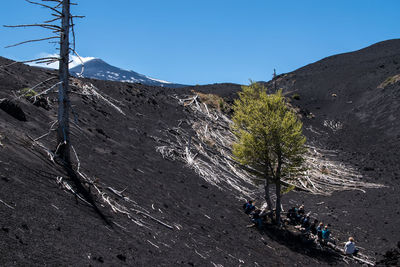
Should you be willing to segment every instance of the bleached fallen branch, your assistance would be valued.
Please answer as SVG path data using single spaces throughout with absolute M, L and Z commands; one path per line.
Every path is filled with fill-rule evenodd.
M 81 178 L 91 186 L 93 186 L 96 191 L 101 198 L 103 202 L 107 204 L 114 212 L 123 214 L 136 223 L 141 226 L 145 226 L 137 221 L 139 220 L 133 218 L 131 211 L 146 217 L 170 229 L 173 229 L 173 227 L 162 221 L 154 217 L 147 212 L 132 208 L 129 208 L 119 203 L 118 203 L 108 196 L 108 194 L 101 189 L 96 183 L 85 174 L 81 170 L 81 162 L 75 149 L 72 145 L 71 147 L 73 152 L 75 156 L 77 163 L 77 168 L 76 172 L 78 173 Z M 124 200 L 129 203 L 133 202 L 128 197 L 124 197 L 122 193 L 126 190 L 118 191 L 108 186 L 107 189 Z
M 81 63 L 81 71 L 78 75 L 77 73 L 78 77 L 82 77 L 84 70 L 84 62 L 80 56 L 75 50 L 76 49 L 70 49 L 78 58 Z
M 248 196 L 255 190 L 250 190 L 253 184 L 254 176 L 245 170 L 233 160 L 231 146 L 236 140 L 230 129 L 231 121 L 223 114 L 217 110 L 210 110 L 203 102 L 200 105 L 198 95 L 182 97 L 171 96 L 191 111 L 193 119 L 190 123 L 197 136 L 191 139 L 192 147 L 198 154 L 195 159 L 185 143 L 191 135 L 179 125 L 175 128 L 165 130 L 165 136 L 169 142 L 160 137 L 155 138 L 156 142 L 167 144 L 155 148 L 164 158 L 186 162 L 204 179 L 208 182 L 222 188 L 239 191 L 243 196 Z M 307 191 L 314 194 L 323 194 L 328 195 L 335 191 L 352 190 L 359 190 L 363 192 L 369 188 L 380 188 L 384 185 L 365 182 L 360 174 L 349 165 L 333 160 L 337 152 L 335 151 L 322 150 L 310 145 L 306 156 L 306 167 L 309 169 L 298 176 L 283 182 L 287 186 L 293 186 L 298 189 Z M 329 172 L 324 173 L 320 170 L 324 165 Z
M 57 129 L 53 128 L 57 123 L 57 120 L 56 120 L 54 121 L 53 121 L 48 132 L 32 140 L 36 141 L 35 142 L 47 136 L 52 132 L 56 130 Z
M 11 209 L 16 209 L 2 200 L 0 198 L 0 203 L 4 204 L 5 206 Z
M 33 102 L 36 102 L 38 97 L 42 97 L 41 96 L 49 93 L 50 92 L 59 85 L 63 83 L 61 82 L 57 82 L 57 83 L 53 85 L 49 88 L 39 93 L 35 94 L 34 93 L 32 97 L 31 95 L 31 99 L 33 99 Z
M 27 137 L 31 140 L 33 145 L 35 146 L 35 145 L 41 148 L 48 156 L 51 162 L 55 163 L 54 159 L 56 155 L 54 152 L 53 152 L 48 148 L 40 142 L 31 137 L 32 136 L 27 135 Z
M 120 107 L 113 103 L 114 102 L 118 102 L 118 101 L 104 94 L 100 93 L 100 90 L 92 84 L 90 83 L 84 83 L 77 79 L 75 80 L 77 85 L 71 85 L 79 90 L 80 90 L 81 95 L 92 96 L 96 97 L 112 107 L 113 108 L 120 113 L 125 116 L 126 115 L 122 110 Z

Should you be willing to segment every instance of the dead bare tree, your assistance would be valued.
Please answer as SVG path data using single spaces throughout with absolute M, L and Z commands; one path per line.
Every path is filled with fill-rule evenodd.
M 72 16 L 70 12 L 71 5 L 77 5 L 69 0 L 39 0 L 42 2 L 36 2 L 29 0 L 25 0 L 26 2 L 49 9 L 53 18 L 42 23 L 34 24 L 25 24 L 12 26 L 4 25 L 11 28 L 22 27 L 38 27 L 51 30 L 54 36 L 20 42 L 7 47 L 12 47 L 29 43 L 59 39 L 59 53 L 58 57 L 47 57 L 34 59 L 21 62 L 14 62 L 6 66 L 8 66 L 18 63 L 28 63 L 32 62 L 50 64 L 58 61 L 59 65 L 57 82 L 49 86 L 48 82 L 55 80 L 55 77 L 50 78 L 30 88 L 24 92 L 24 96 L 31 94 L 31 98 L 35 102 L 38 97 L 49 93 L 58 87 L 58 111 L 57 120 L 51 122 L 50 130 L 42 135 L 36 138 L 28 136 L 34 146 L 45 152 L 47 157 L 53 164 L 57 163 L 61 165 L 69 178 L 75 184 L 75 188 L 71 187 L 69 183 L 61 176 L 56 176 L 57 184 L 62 188 L 74 194 L 76 198 L 87 204 L 92 205 L 96 212 L 110 225 L 112 223 L 120 227 L 117 223 L 109 221 L 98 208 L 90 191 L 90 188 L 94 188 L 97 195 L 113 212 L 125 215 L 133 222 L 139 225 L 150 229 L 148 225 L 139 218 L 136 218 L 135 214 L 149 219 L 170 229 L 174 228 L 151 215 L 127 196 L 123 195 L 123 191 L 118 191 L 110 187 L 105 187 L 112 193 L 125 201 L 125 205 L 119 203 L 104 190 L 103 187 L 98 185 L 96 181 L 85 174 L 81 169 L 81 163 L 77 153 L 70 139 L 70 110 L 75 115 L 70 103 L 69 94 L 70 87 L 76 89 L 75 93 L 84 96 L 96 98 L 115 109 L 119 113 L 125 116 L 125 113 L 115 103 L 121 104 L 116 100 L 102 93 L 93 84 L 76 79 L 71 79 L 73 83 L 69 84 L 70 80 L 69 67 L 70 60 L 69 56 L 72 52 L 79 58 L 82 64 L 82 74 L 83 72 L 83 62 L 75 49 L 74 18 L 81 18 L 84 16 Z M 51 132 L 56 132 L 57 145 L 55 149 L 50 149 L 40 142 L 41 139 L 50 136 Z M 33 90 L 41 87 L 46 87 L 41 92 L 37 93 Z M 74 168 L 71 158 L 72 153 L 77 166 Z M 71 130 L 77 127 L 76 122 L 72 121 Z M 0 199 L 0 202 L 10 208 L 12 207 Z M 60 26 L 52 23 L 60 21 Z M 72 42 L 70 42 L 70 34 L 72 34 Z M 89 190 L 84 186 L 89 185 Z
M 70 51 L 69 46 L 69 39 L 70 27 L 74 27 L 70 23 L 72 19 L 70 12 L 70 0 L 63 0 L 58 3 L 62 3 L 62 12 L 60 15 L 61 20 L 60 43 L 59 75 L 60 84 L 58 94 L 58 120 L 57 143 L 60 144 L 58 154 L 65 164 L 70 167 L 71 163 L 70 156 L 70 148 L 69 125 L 69 107 L 70 103 L 68 94 L 69 90 L 69 55 Z
M 108 223 L 107 219 L 97 207 L 92 196 L 84 186 L 72 166 L 70 154 L 71 147 L 70 138 L 70 126 L 69 115 L 70 111 L 69 88 L 69 54 L 73 53 L 77 54 L 75 50 L 75 39 L 73 19 L 75 17 L 83 18 L 80 16 L 72 16 L 70 12 L 70 6 L 75 4 L 67 0 L 41 0 L 41 2 L 35 2 L 30 0 L 26 0 L 28 3 L 41 6 L 50 10 L 53 18 L 42 23 L 32 24 L 24 24 L 11 26 L 5 25 L 5 27 L 23 27 L 38 27 L 51 30 L 54 35 L 49 37 L 25 41 L 7 47 L 11 47 L 21 45 L 27 43 L 59 39 L 59 57 L 48 57 L 31 60 L 25 62 L 47 63 L 47 64 L 59 61 L 58 78 L 59 81 L 36 96 L 46 93 L 58 87 L 58 100 L 57 131 L 57 145 L 54 152 L 44 147 L 47 151 L 52 161 L 57 160 L 65 170 L 68 176 L 74 183 L 78 193 L 84 196 L 84 201 L 92 205 L 98 214 Z M 71 31 L 73 36 L 73 46 L 70 45 L 70 35 Z M 53 24 L 56 20 L 60 22 L 60 26 Z M 52 131 L 55 124 L 54 122 L 49 130 Z M 71 189 L 77 197 L 81 197 Z M 38 138 L 33 142 L 37 142 Z M 48 134 L 42 135 L 47 136 Z
M 14 25 L 3 25 L 6 27 L 16 28 L 37 27 L 47 29 L 52 31 L 52 36 L 20 42 L 16 44 L 7 47 L 12 47 L 34 42 L 47 41 L 57 39 L 59 40 L 59 57 L 47 57 L 24 61 L 23 63 L 33 62 L 49 64 L 59 61 L 58 78 L 58 82 L 50 87 L 51 90 L 58 87 L 58 107 L 57 146 L 55 154 L 67 168 L 71 168 L 70 149 L 70 140 L 69 117 L 70 110 L 69 91 L 69 54 L 73 53 L 77 54 L 75 50 L 75 39 L 73 18 L 81 18 L 84 16 L 72 16 L 70 12 L 70 5 L 77 5 L 69 0 L 42 0 L 39 2 L 28 0 L 24 1 L 50 10 L 52 18 L 47 20 L 42 23 Z M 73 46 L 70 45 L 70 36 L 71 32 L 73 36 Z M 59 21 L 60 25 L 54 24 Z M 47 92 L 50 90 L 44 90 Z

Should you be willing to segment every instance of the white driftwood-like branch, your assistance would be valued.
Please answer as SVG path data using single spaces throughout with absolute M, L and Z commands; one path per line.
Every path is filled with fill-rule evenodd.
M 71 86 L 77 88 L 80 92 L 81 95 L 92 96 L 97 98 L 103 101 L 121 114 L 125 116 L 126 115 L 122 110 L 120 107 L 113 103 L 114 102 L 118 103 L 119 101 L 116 100 L 102 93 L 100 93 L 100 90 L 91 83 L 85 83 L 77 79 L 74 79 L 76 85 Z
M 63 82 L 57 82 L 57 83 L 53 85 L 49 88 L 39 93 L 35 94 L 32 97 L 31 95 L 31 99 L 33 99 L 33 102 L 36 102 L 38 97 L 42 97 L 40 96 L 45 95 L 52 91 L 52 90 L 62 83 Z
M 4 204 L 5 206 L 11 209 L 16 209 L 2 200 L 0 198 L 0 203 Z
M 247 172 L 233 160 L 231 148 L 236 139 L 230 129 L 231 121 L 223 114 L 217 110 L 210 110 L 205 103 L 200 103 L 198 95 L 182 97 L 172 96 L 182 105 L 188 108 L 195 119 L 189 123 L 197 136 L 191 138 L 190 150 L 187 144 L 190 134 L 179 125 L 175 128 L 165 130 L 165 139 L 157 137 L 153 139 L 164 145 L 155 148 L 164 158 L 186 162 L 191 167 L 206 181 L 219 187 L 240 192 L 244 196 L 249 197 L 253 191 L 253 181 L 258 179 Z M 382 185 L 363 181 L 363 177 L 352 167 L 339 161 L 333 160 L 338 156 L 338 151 L 323 150 L 311 145 L 305 157 L 307 170 L 293 179 L 284 180 L 284 184 L 293 186 L 298 189 L 304 190 L 314 194 L 328 195 L 335 191 L 352 190 L 359 190 L 365 193 L 365 189 L 380 188 L 384 186 Z
M 38 141 L 43 138 L 51 134 L 51 132 L 55 131 L 57 129 L 53 127 L 56 126 L 57 122 L 57 120 L 54 120 L 51 124 L 50 128 L 48 132 L 34 139 L 35 142 Z
M 137 208 L 129 208 L 119 203 L 114 200 L 94 182 L 91 178 L 81 171 L 81 162 L 75 149 L 74 146 L 71 146 L 73 152 L 75 156 L 77 163 L 77 169 L 76 171 L 81 178 L 96 190 L 97 194 L 101 197 L 102 201 L 108 205 L 115 213 L 119 213 L 124 215 L 140 226 L 145 226 L 141 223 L 139 219 L 135 219 L 131 211 L 148 218 L 170 229 L 173 229 L 173 227 L 149 214 L 147 211 L 139 210 L 139 208 L 144 209 L 136 204 L 136 202 L 132 201 L 127 197 L 123 195 L 125 189 L 121 191 L 116 190 L 110 187 L 106 188 L 129 204 L 133 203 Z
M 70 49 L 78 58 L 81 63 L 81 71 L 78 75 L 77 73 L 78 77 L 82 77 L 84 70 L 84 62 L 80 56 L 75 50 L 76 49 L 71 49 L 70 47 Z

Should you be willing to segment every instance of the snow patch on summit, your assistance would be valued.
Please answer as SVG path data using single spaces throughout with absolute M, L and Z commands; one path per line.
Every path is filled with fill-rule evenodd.
M 98 58 L 94 58 L 96 59 L 88 60 L 84 65 L 84 71 L 82 77 L 88 78 L 92 78 L 97 79 L 133 83 L 141 83 L 147 85 L 157 86 L 178 87 L 183 87 L 183 85 L 176 84 L 166 81 L 154 78 L 132 71 L 125 70 L 111 65 Z M 76 75 L 80 73 L 82 68 L 79 66 L 70 69 L 71 74 Z

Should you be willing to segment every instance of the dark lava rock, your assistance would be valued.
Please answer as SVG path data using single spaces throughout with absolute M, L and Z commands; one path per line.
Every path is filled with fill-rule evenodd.
M 0 109 L 1 109 L 11 116 L 20 121 L 27 121 L 26 117 L 24 112 L 19 105 L 12 101 L 7 99 L 0 101 Z
M 388 251 L 383 255 L 382 259 L 377 262 L 377 265 L 392 266 L 400 266 L 400 247 L 398 243 L 398 248 L 393 249 Z
M 118 259 L 124 262 L 126 261 L 126 256 L 122 255 L 123 254 L 118 254 L 117 257 Z

